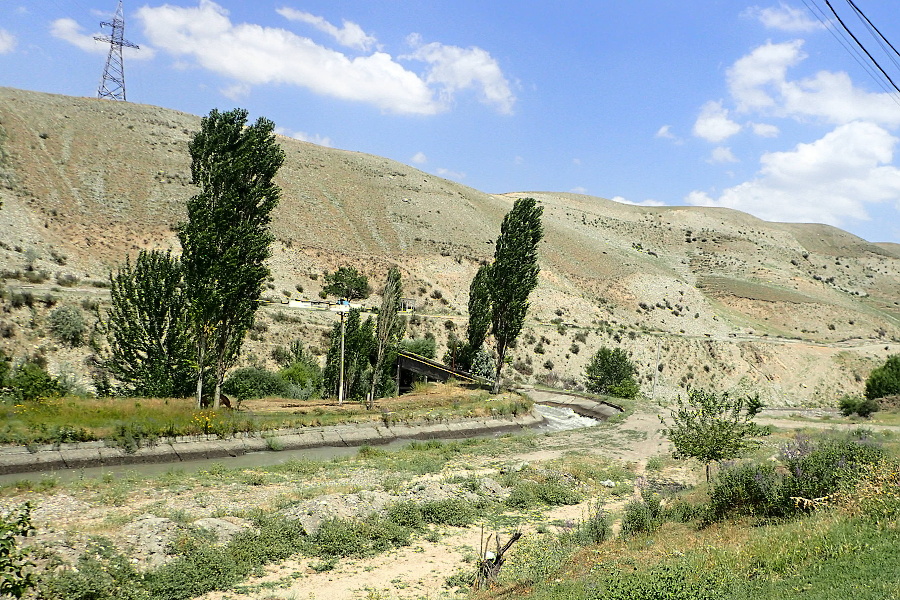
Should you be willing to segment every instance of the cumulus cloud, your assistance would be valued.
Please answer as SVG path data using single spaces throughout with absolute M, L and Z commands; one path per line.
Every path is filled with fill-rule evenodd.
M 717 143 L 725 140 L 741 131 L 742 126 L 729 118 L 728 110 L 724 108 L 720 101 L 710 101 L 703 105 L 693 128 L 694 135 L 710 142 Z
M 443 101 L 449 102 L 456 91 L 471 88 L 480 88 L 482 102 L 493 106 L 502 113 L 511 114 L 515 100 L 509 84 L 496 60 L 486 51 L 477 47 L 463 48 L 434 42 L 422 45 L 420 37 L 414 33 L 409 39 L 410 44 L 415 48 L 413 53 L 403 58 L 425 61 L 431 66 L 426 78 L 427 83 L 441 85 Z
M 588 190 L 584 187 L 580 186 L 577 186 L 571 189 L 570 188 L 570 193 L 580 194 L 584 195 L 585 193 L 586 195 Z
M 97 54 L 106 54 L 109 50 L 109 44 L 94 39 L 94 36 L 106 36 L 103 32 L 88 34 L 83 33 L 82 28 L 75 20 L 68 18 L 60 18 L 51 23 L 50 32 L 52 36 L 67 42 L 84 51 Z M 140 50 L 123 46 L 123 55 L 131 60 L 151 60 L 155 55 L 155 51 L 152 47 L 141 46 Z
M 734 163 L 739 161 L 735 156 L 729 147 L 720 146 L 713 149 L 709 158 L 708 162 L 715 164 L 724 163 Z
M 344 46 L 364 51 L 370 50 L 376 43 L 376 38 L 367 34 L 358 24 L 344 20 L 340 29 L 320 16 L 290 8 L 280 8 L 275 11 L 289 20 L 306 23 L 331 36 L 339 43 Z
M 757 6 L 750 7 L 742 15 L 759 20 L 765 27 L 782 31 L 797 33 L 810 32 L 825 29 L 825 25 L 817 19 L 813 19 L 807 11 L 781 3 L 778 7 L 761 8 Z
M 811 77 L 794 80 L 787 79 L 788 69 L 801 63 L 807 56 L 802 50 L 803 40 L 796 40 L 778 44 L 768 43 L 755 49 L 735 62 L 727 73 L 729 90 L 739 112 L 754 111 L 773 116 L 798 119 L 813 117 L 830 124 L 844 124 L 859 120 L 867 120 L 887 126 L 900 125 L 900 111 L 894 98 L 889 93 L 870 93 L 855 87 L 847 73 L 820 71 Z
M 427 157 L 424 153 L 420 151 L 411 157 L 411 162 L 415 164 L 424 164 L 428 161 Z
M 154 45 L 167 51 L 179 61 L 186 61 L 245 85 L 280 84 L 300 86 L 319 94 L 350 101 L 367 103 L 391 113 L 429 115 L 448 110 L 456 92 L 469 88 L 481 89 L 484 100 L 502 112 L 510 112 L 513 98 L 497 63 L 487 52 L 479 48 L 462 49 L 435 43 L 418 47 L 413 55 L 398 58 L 426 62 L 421 75 L 409 69 L 388 53 L 379 50 L 360 56 L 351 56 L 280 28 L 265 27 L 248 23 L 232 23 L 227 10 L 212 0 L 199 0 L 196 7 L 179 7 L 166 4 L 158 7 L 143 6 L 135 15 L 143 24 L 145 34 Z M 375 39 L 354 23 L 346 22 L 339 28 L 314 15 L 290 9 L 280 9 L 279 13 L 288 18 L 308 23 L 334 37 L 340 43 L 359 50 L 375 46 Z
M 9 32 L 3 29 L 0 29 L 0 54 L 5 54 L 13 51 L 17 44 L 16 36 Z
M 329 137 L 318 134 L 311 134 L 301 131 L 292 131 L 286 128 L 280 127 L 275 127 L 275 133 L 286 137 L 290 137 L 298 140 L 311 143 L 322 146 L 333 147 L 332 141 Z
M 868 220 L 866 205 L 894 200 L 900 196 L 900 170 L 892 165 L 893 151 L 898 139 L 876 124 L 865 122 L 854 122 L 839 126 L 815 142 L 797 145 L 792 151 L 763 154 L 756 178 L 725 190 L 717 199 L 702 191 L 693 191 L 685 199 L 691 205 L 728 207 L 748 212 L 766 220 L 798 222 L 822 222 L 838 226 L 849 219 Z
M 777 137 L 780 133 L 780 129 L 776 126 L 772 124 L 760 123 L 750 123 L 749 125 L 755 135 L 762 137 L 771 138 Z

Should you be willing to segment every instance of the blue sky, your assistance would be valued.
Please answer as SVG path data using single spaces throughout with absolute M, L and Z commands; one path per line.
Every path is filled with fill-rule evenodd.
M 900 94 L 888 94 L 837 41 L 809 7 L 824 8 L 824 0 L 748 3 L 731 0 L 531 1 L 504 2 L 423 0 L 331 1 L 172 0 L 168 3 L 125 0 L 126 38 L 142 48 L 125 56 L 127 99 L 203 115 L 213 108 L 243 107 L 274 120 L 281 133 L 325 145 L 385 156 L 487 192 L 572 191 L 638 204 L 728 206 L 768 220 L 830 223 L 872 241 L 900 241 Z M 116 0 L 0 0 L 0 85 L 79 96 L 95 96 L 108 47 L 91 39 L 115 10 Z M 893 45 L 900 47 L 900 14 L 891 0 L 855 0 Z M 900 69 L 879 57 L 899 83 Z

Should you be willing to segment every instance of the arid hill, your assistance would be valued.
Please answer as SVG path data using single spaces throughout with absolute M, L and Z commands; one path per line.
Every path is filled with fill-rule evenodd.
M 414 318 L 408 332 L 414 336 L 432 332 L 442 343 L 450 329 L 464 327 L 468 285 L 480 261 L 490 258 L 501 219 L 517 197 L 532 196 L 545 206 L 541 283 L 532 298 L 532 317 L 515 351 L 509 375 L 528 381 L 577 380 L 590 355 L 602 344 L 619 345 L 634 353 L 646 394 L 672 395 L 685 385 L 712 385 L 728 389 L 757 389 L 775 404 L 832 403 L 843 393 L 858 393 L 869 370 L 900 346 L 900 244 L 873 243 L 826 225 L 769 223 L 734 210 L 687 207 L 638 207 L 582 195 L 547 192 L 487 194 L 388 159 L 279 138 L 288 158 L 278 177 L 284 196 L 274 216 L 271 298 L 317 295 L 324 272 L 348 263 L 368 273 L 376 289 L 390 263 L 402 268 L 405 295 L 416 298 L 422 313 L 439 315 L 438 319 Z M 199 117 L 161 108 L 0 88 L 0 262 L 9 292 L 30 290 L 37 298 L 55 294 L 60 302 L 77 303 L 88 295 L 104 298 L 101 286 L 111 269 L 142 248 L 178 248 L 174 227 L 184 216 L 184 203 L 194 193 L 186 144 L 199 125 Z M 51 364 L 86 376 L 89 347 L 67 350 L 47 337 L 45 305 L 14 307 L 7 298 L 1 345 L 9 355 L 43 352 Z M 271 346 L 299 336 L 321 351 L 329 316 L 294 313 L 266 306 L 245 349 L 246 361 L 266 360 Z

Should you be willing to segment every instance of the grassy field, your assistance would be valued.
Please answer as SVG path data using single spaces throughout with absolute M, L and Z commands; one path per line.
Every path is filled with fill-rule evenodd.
M 274 398 L 245 402 L 239 410 L 199 410 L 192 399 L 124 398 L 65 398 L 17 404 L 0 402 L 0 444 L 23 445 L 101 440 L 127 445 L 150 439 L 188 435 L 212 434 L 225 438 L 240 432 L 263 432 L 282 428 L 332 425 L 340 423 L 430 421 L 459 417 L 522 414 L 531 410 L 531 401 L 514 393 L 492 396 L 484 390 L 473 390 L 453 385 L 429 384 L 401 397 L 380 399 L 375 410 L 368 410 L 360 403 L 350 401 L 338 407 L 335 402 L 319 400 L 297 401 Z

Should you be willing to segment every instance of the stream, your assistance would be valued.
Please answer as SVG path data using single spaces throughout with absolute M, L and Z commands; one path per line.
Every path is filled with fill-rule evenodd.
M 162 463 L 141 463 L 127 465 L 48 470 L 39 472 L 4 474 L 0 476 L 0 487 L 29 481 L 37 485 L 41 480 L 50 478 L 63 482 L 128 475 L 153 476 L 172 471 L 189 473 L 207 469 L 213 464 L 218 463 L 233 469 L 262 467 L 281 464 L 294 460 L 305 460 L 324 461 L 356 454 L 360 447 L 334 446 L 324 446 L 293 450 L 252 452 L 238 456 Z M 535 404 L 534 409 L 544 417 L 544 422 L 532 429 L 544 433 L 563 431 L 598 425 L 601 421 L 579 415 L 569 408 Z M 399 449 L 409 444 L 412 440 L 398 439 L 377 447 L 387 449 Z M 488 433 L 469 437 L 497 437 L 505 434 L 499 433 Z

